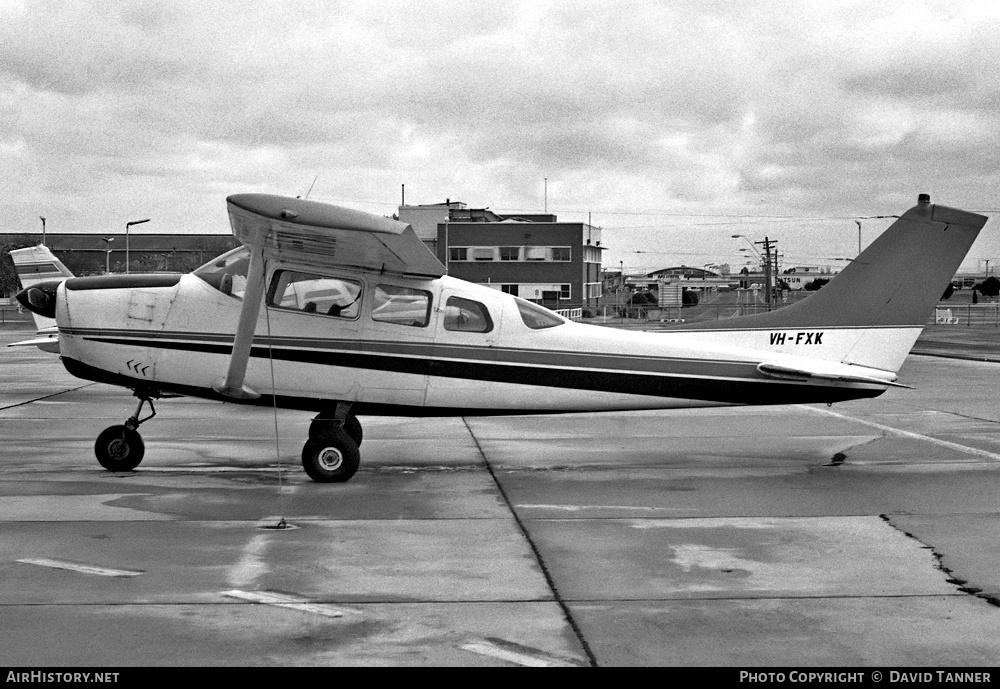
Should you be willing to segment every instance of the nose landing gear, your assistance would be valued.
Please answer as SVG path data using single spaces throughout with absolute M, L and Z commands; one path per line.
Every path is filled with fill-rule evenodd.
M 154 417 L 156 413 L 151 397 L 144 393 L 135 392 L 140 401 L 135 414 L 125 421 L 124 425 L 114 425 L 104 430 L 98 437 L 95 444 L 95 454 L 99 463 L 109 471 L 122 472 L 133 470 L 141 461 L 144 455 L 144 444 L 140 434 L 136 430 L 142 423 Z M 151 412 L 146 418 L 139 419 L 143 407 L 148 401 Z

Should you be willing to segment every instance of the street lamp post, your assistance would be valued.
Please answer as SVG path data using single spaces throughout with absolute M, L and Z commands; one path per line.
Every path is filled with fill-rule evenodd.
M 150 221 L 149 219 L 144 219 L 140 220 L 126 222 L 126 274 L 130 273 L 130 264 L 129 266 L 130 256 L 129 231 L 130 226 L 146 223 Z
M 110 245 L 112 241 L 116 238 L 112 237 L 110 238 L 102 238 L 106 245 L 106 274 L 110 273 L 109 265 L 110 267 L 110 256 L 111 250 Z

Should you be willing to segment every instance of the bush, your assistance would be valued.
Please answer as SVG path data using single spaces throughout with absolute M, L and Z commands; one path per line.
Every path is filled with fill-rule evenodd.
M 638 306 L 653 305 L 658 304 L 657 296 L 649 292 L 638 292 L 633 294 L 629 301 L 630 304 Z
M 981 283 L 979 291 L 983 296 L 990 297 L 995 297 L 1000 295 L 1000 280 L 995 277 L 989 277 Z

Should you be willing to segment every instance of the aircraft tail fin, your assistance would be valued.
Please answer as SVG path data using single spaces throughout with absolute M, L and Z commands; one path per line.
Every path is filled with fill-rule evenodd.
M 33 247 L 11 250 L 10 254 L 23 290 L 42 282 L 73 277 L 73 273 L 43 244 L 39 244 Z M 49 330 L 55 326 L 55 320 L 32 312 L 37 331 Z
M 839 345 L 794 352 L 882 370 L 897 371 L 987 220 L 987 216 L 930 203 L 929 195 L 921 194 L 916 205 L 901 216 L 842 271 L 813 295 L 794 304 L 766 313 L 701 324 L 681 326 L 683 330 L 734 330 L 769 331 L 775 334 L 758 338 L 759 348 L 780 351 L 777 347 L 792 340 L 780 335 L 780 331 L 839 331 L 840 337 L 805 335 L 798 341 L 831 342 L 836 338 Z

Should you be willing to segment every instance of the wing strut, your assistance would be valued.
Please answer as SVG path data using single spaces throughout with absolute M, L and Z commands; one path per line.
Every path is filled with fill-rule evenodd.
M 213 383 L 213 389 L 220 394 L 237 399 L 257 399 L 261 394 L 244 384 L 247 366 L 252 346 L 264 289 L 266 270 L 262 247 L 250 247 L 250 259 L 241 311 L 227 373 L 225 378 Z

